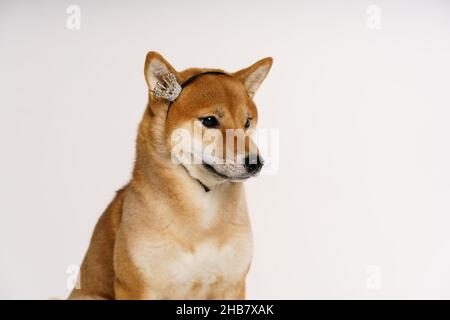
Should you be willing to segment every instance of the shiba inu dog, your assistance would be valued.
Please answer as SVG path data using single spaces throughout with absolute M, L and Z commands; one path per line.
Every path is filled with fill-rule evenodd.
M 138 130 L 135 165 L 130 182 L 119 191 L 98 221 L 80 271 L 79 286 L 71 292 L 69 299 L 245 299 L 245 280 L 252 258 L 252 237 L 242 181 L 259 173 L 263 163 L 251 134 L 257 123 L 258 115 L 253 96 L 271 68 L 273 58 L 265 58 L 242 70 L 232 73 L 221 70 L 193 68 L 178 72 L 157 52 L 148 52 L 144 71 L 149 90 L 149 101 Z M 229 143 L 210 137 L 227 135 L 230 130 L 242 133 L 232 137 Z M 216 151 L 203 157 L 207 147 Z

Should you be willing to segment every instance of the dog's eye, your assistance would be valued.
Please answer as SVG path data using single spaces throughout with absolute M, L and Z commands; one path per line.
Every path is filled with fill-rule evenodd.
M 217 128 L 219 125 L 219 123 L 217 119 L 213 116 L 207 116 L 209 117 L 200 118 L 200 120 L 205 127 L 210 128 Z
M 245 129 L 248 129 L 250 126 L 250 121 L 249 117 L 246 121 L 245 126 L 244 124 Z

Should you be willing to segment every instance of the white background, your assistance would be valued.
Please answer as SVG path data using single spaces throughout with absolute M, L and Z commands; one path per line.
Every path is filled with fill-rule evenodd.
M 178 70 L 193 66 L 223 68 L 232 72 L 266 56 L 274 56 L 274 67 L 255 98 L 260 110 L 260 128 L 279 129 L 279 174 L 257 178 L 246 185 L 256 245 L 254 261 L 248 279 L 248 298 L 284 299 L 307 298 L 450 298 L 450 155 L 449 148 L 450 126 L 450 3 L 446 1 L 325 1 L 131 1 L 74 1 L 0 1 L 0 298 L 22 298 L 43 299 L 68 296 L 66 268 L 80 263 L 97 219 L 117 190 L 129 180 L 133 160 L 136 130 L 146 104 L 147 90 L 143 75 L 143 63 L 148 50 L 160 51 Z M 68 30 L 66 8 L 72 3 L 81 7 L 81 30 Z M 381 11 L 381 28 L 377 31 L 366 26 L 368 5 L 377 5 Z

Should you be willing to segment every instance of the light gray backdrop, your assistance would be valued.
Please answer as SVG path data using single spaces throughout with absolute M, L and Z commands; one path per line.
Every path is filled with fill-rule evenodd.
M 255 97 L 260 109 L 260 128 L 279 130 L 279 169 L 276 175 L 265 175 L 246 184 L 256 246 L 254 261 L 248 280 L 248 298 L 450 298 L 450 168 L 450 99 L 449 95 L 450 51 L 450 3 L 446 1 L 103 1 L 0 1 L 0 298 L 24 298 L 43 299 L 67 296 L 72 267 L 81 262 L 95 222 L 114 194 L 129 178 L 134 155 L 134 142 L 138 123 L 146 105 L 147 90 L 143 75 L 143 63 L 148 50 L 158 50 L 178 69 L 194 66 L 218 67 L 234 71 L 269 55 L 274 57 L 273 69 Z M 75 21 L 71 5 L 81 10 L 79 30 Z

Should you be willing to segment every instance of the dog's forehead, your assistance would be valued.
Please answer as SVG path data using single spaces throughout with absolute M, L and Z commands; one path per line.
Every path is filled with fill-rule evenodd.
M 212 107 L 219 106 L 223 109 L 228 109 L 233 112 L 234 110 L 245 108 L 249 98 L 242 83 L 236 79 L 226 75 L 205 75 L 200 77 L 184 88 L 185 96 L 190 98 L 199 107 Z

